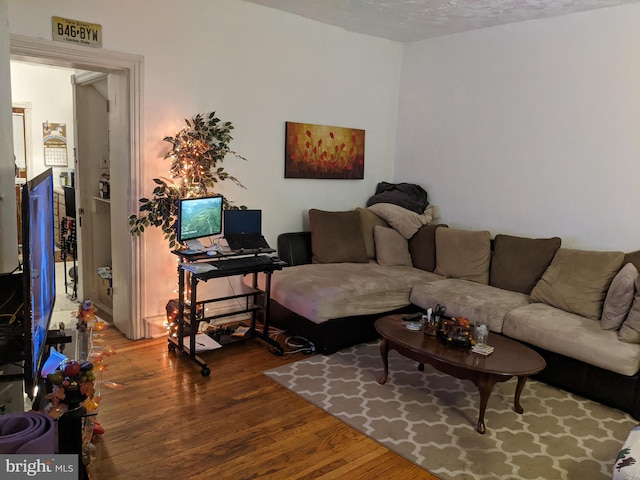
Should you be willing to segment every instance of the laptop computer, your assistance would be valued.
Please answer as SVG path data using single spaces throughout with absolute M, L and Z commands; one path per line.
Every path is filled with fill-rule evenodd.
M 230 250 L 248 250 L 271 249 L 268 243 L 261 233 L 261 210 L 246 210 L 225 210 L 224 215 L 224 237 L 228 244 Z

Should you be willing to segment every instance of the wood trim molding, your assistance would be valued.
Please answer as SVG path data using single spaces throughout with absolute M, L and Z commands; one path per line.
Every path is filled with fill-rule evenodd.
M 128 75 L 130 95 L 130 158 L 129 175 L 130 197 L 128 201 L 128 211 L 134 211 L 138 208 L 137 199 L 142 195 L 143 164 L 142 139 L 143 129 L 142 124 L 143 70 L 144 56 L 85 47 L 15 34 L 10 34 L 10 51 L 11 59 L 46 65 L 101 72 L 127 71 Z M 144 334 L 144 320 L 143 304 L 145 279 L 142 267 L 143 244 L 138 237 L 132 235 L 128 255 L 131 267 L 128 277 L 129 285 L 121 287 L 129 289 L 131 302 L 129 310 L 131 325 L 130 332 L 123 332 L 130 338 L 135 339 L 142 338 Z

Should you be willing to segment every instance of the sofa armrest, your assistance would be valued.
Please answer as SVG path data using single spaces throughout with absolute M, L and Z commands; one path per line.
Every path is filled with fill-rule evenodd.
M 311 232 L 295 232 L 291 233 L 285 233 L 278 236 L 277 243 L 278 257 L 290 266 L 312 263 L 311 236 Z

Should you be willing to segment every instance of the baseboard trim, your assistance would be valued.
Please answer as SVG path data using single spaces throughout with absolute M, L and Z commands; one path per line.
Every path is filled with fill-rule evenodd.
M 143 332 L 144 338 L 159 338 L 167 335 L 167 329 L 165 324 L 166 316 L 160 315 L 155 316 L 144 318 L 143 325 Z

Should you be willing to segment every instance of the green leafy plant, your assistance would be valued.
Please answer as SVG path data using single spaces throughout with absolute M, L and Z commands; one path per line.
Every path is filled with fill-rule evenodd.
M 168 136 L 162 139 L 171 145 L 163 158 L 171 161 L 169 172 L 171 178 L 154 178 L 155 187 L 152 198 L 141 198 L 139 212 L 129 217 L 130 234 L 139 236 L 149 227 L 161 228 L 171 248 L 177 247 L 177 216 L 178 200 L 182 198 L 201 197 L 211 194 L 218 182 L 228 180 L 245 189 L 239 180 L 225 171 L 221 164 L 226 156 L 230 154 L 242 160 L 246 159 L 228 147 L 232 138 L 230 133 L 234 128 L 231 122 L 222 122 L 213 111 L 207 115 L 197 114 L 191 121 L 185 119 L 186 126 L 172 137 Z M 237 207 L 224 197 L 224 209 L 234 209 L 247 207 Z

